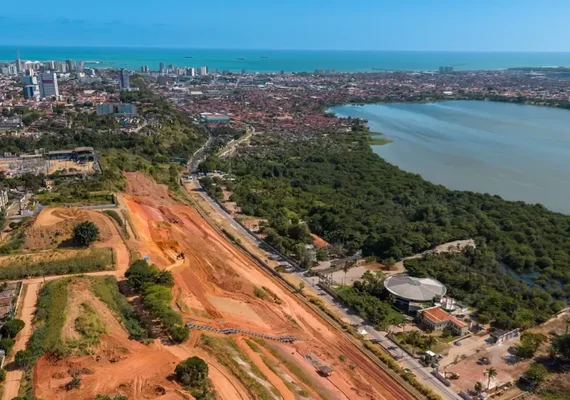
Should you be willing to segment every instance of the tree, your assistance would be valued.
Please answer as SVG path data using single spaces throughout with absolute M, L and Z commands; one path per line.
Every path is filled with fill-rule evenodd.
M 521 340 L 516 346 L 516 356 L 523 358 L 532 358 L 538 349 L 541 344 L 545 342 L 547 338 L 542 334 L 538 333 L 534 333 L 530 331 L 525 331 L 521 336 Z
M 0 332 L 4 337 L 13 338 L 23 329 L 25 325 L 24 321 L 17 319 L 12 319 L 4 324 L 0 330 Z
M 183 342 L 189 338 L 190 332 L 189 328 L 186 326 L 181 326 L 177 325 L 172 327 L 171 327 L 169 332 L 172 339 L 174 341 L 178 343 L 182 343 Z
M 21 350 L 16 353 L 15 357 L 15 361 L 18 366 L 22 368 L 29 368 L 35 363 L 36 359 L 30 350 Z
M 73 232 L 73 240 L 79 245 L 83 246 L 87 246 L 99 239 L 99 229 L 92 221 L 86 221 L 75 225 Z
M 170 287 L 170 288 L 174 287 L 175 282 L 172 273 L 169 271 L 160 271 L 155 280 L 156 283 L 163 286 Z
M 392 270 L 395 264 L 396 264 L 396 260 L 392 257 L 387 258 L 389 259 L 383 260 L 383 262 L 386 266 L 389 269 L 387 270 Z
M 348 261 L 343 265 L 342 269 L 344 273 L 344 279 L 343 284 L 346 284 L 346 278 L 347 272 L 357 263 L 354 261 Z
M 153 264 L 149 264 L 146 260 L 137 260 L 131 264 L 131 266 L 126 270 L 125 276 L 127 279 L 130 286 L 137 290 L 142 289 L 145 284 L 150 283 L 154 283 L 158 276 L 159 272 L 158 268 Z
M 5 338 L 0 339 L 0 349 L 4 351 L 7 356 L 11 351 L 15 343 L 14 339 L 13 339 L 9 337 L 5 337 Z
M 552 344 L 552 348 L 554 349 L 555 353 L 566 359 L 570 359 L 570 335 L 561 335 L 554 338 Z
M 548 374 L 548 371 L 544 365 L 534 362 L 528 369 L 525 373 L 524 376 L 534 384 L 539 384 L 543 382 L 546 378 Z
M 487 368 L 484 374 L 488 379 L 487 386 L 487 390 L 489 390 L 490 386 L 491 380 L 497 376 L 498 374 L 497 370 L 493 367 Z
M 483 388 L 483 387 L 482 383 L 478 381 L 479 382 L 476 382 L 474 386 L 474 390 L 478 393 L 482 392 Z
M 174 370 L 178 381 L 184 385 L 194 387 L 199 387 L 203 385 L 208 377 L 208 371 L 209 371 L 207 363 L 202 359 L 196 356 L 193 356 L 179 363 Z

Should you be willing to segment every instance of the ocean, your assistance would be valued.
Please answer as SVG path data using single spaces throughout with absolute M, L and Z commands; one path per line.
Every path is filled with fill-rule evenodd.
M 457 70 L 493 70 L 513 67 L 570 66 L 570 53 L 479 52 L 426 52 L 404 51 L 333 51 L 204 49 L 121 48 L 117 47 L 62 47 L 0 46 L 0 60 L 11 61 L 15 59 L 19 50 L 21 59 L 39 61 L 68 59 L 101 62 L 88 65 L 98 67 L 139 69 L 143 64 L 157 70 L 160 62 L 180 67 L 192 67 L 207 66 L 212 70 L 240 72 L 243 68 L 249 72 L 311 72 L 316 69 L 331 70 L 342 72 L 363 72 L 377 70 L 397 70 L 420 71 L 436 70 L 441 66 L 452 66 Z
M 356 117 L 368 119 L 370 130 L 382 133 L 393 142 L 383 146 L 372 146 L 373 151 L 390 163 L 406 171 L 420 174 L 425 179 L 452 189 L 472 191 L 495 194 L 509 200 L 520 200 L 529 203 L 539 203 L 554 211 L 570 214 L 570 172 L 568 161 L 570 157 L 570 111 L 544 107 L 477 101 L 446 101 L 435 103 L 398 103 L 394 104 L 334 107 L 330 110 L 342 117 Z

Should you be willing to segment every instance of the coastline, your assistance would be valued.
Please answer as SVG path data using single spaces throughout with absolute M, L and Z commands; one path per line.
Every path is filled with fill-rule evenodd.
M 160 62 L 177 66 L 195 66 L 206 65 L 212 69 L 239 71 L 243 69 L 250 72 L 277 73 L 281 71 L 290 72 L 312 72 L 318 69 L 345 72 L 428 71 L 437 71 L 441 65 L 453 66 L 457 71 L 467 71 L 502 70 L 521 67 L 536 68 L 552 65 L 562 66 L 570 64 L 570 53 L 528 52 L 469 52 L 417 51 L 328 50 L 228 49 L 182 48 L 108 47 L 49 46 L 18 46 L 0 45 L 0 59 L 13 62 L 19 50 L 22 60 L 44 61 L 51 60 L 94 60 L 102 62 L 96 65 L 126 65 L 130 69 L 137 70 L 146 65 L 156 70 Z

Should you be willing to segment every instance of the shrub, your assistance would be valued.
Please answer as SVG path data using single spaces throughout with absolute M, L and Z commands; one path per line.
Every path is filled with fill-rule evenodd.
M 116 211 L 112 210 L 105 210 L 102 212 L 114 219 L 120 227 L 123 227 L 124 223 L 122 219 L 118 213 Z
M 534 362 L 528 369 L 524 374 L 525 377 L 531 381 L 536 384 L 542 383 L 546 378 L 548 374 L 548 371 L 544 365 Z
M 204 384 L 204 383 L 208 377 L 208 365 L 204 360 L 196 356 L 193 356 L 179 363 L 174 370 L 178 381 L 184 385 L 194 387 L 199 387 Z
M 14 338 L 17 334 L 19 332 L 23 329 L 25 325 L 24 321 L 17 319 L 12 319 L 4 324 L 1 329 L 0 332 L 3 336 L 11 338 Z
M 99 239 L 99 229 L 92 221 L 86 221 L 75 225 L 73 232 L 73 240 L 78 244 L 82 246 L 87 246 Z
M 144 260 L 138 260 L 133 262 L 126 272 L 125 276 L 128 280 L 129 285 L 136 290 L 141 290 L 145 284 L 150 283 L 155 281 L 159 274 L 159 270 L 154 264 L 150 264 Z
M 11 351 L 15 343 L 14 339 L 13 339 L 9 337 L 5 337 L 5 338 L 0 339 L 0 349 L 4 351 L 7 356 Z

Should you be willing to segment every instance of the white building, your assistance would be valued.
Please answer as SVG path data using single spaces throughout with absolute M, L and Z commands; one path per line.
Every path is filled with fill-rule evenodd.
M 187 69 L 187 75 L 192 76 L 190 77 L 195 77 L 196 75 L 196 71 L 194 67 L 191 67 Z
M 57 76 L 55 72 L 50 72 L 48 73 L 41 73 L 39 76 L 40 92 L 40 96 L 43 100 L 43 98 L 59 97 L 59 92 L 57 80 Z
M 203 75 L 208 75 L 208 68 L 207 66 L 203 66 L 199 68 L 199 71 L 200 75 L 205 76 Z

